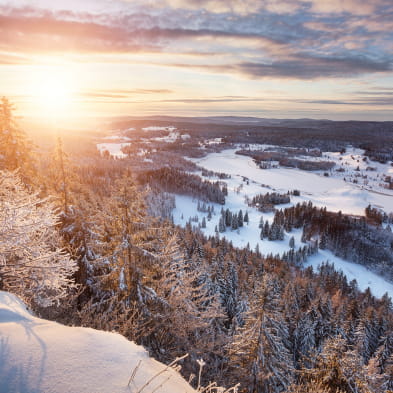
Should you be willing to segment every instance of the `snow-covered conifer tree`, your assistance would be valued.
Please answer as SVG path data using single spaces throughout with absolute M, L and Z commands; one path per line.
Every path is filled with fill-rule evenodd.
M 249 218 L 248 211 L 246 211 L 244 217 L 243 221 L 245 221 L 243 222 L 249 224 Z
M 54 206 L 50 201 L 41 199 L 36 194 L 29 192 L 15 173 L 7 171 L 0 171 L 0 287 L 20 296 L 29 303 L 36 303 L 42 306 L 48 306 L 67 294 L 67 289 L 74 286 L 71 276 L 76 270 L 76 265 L 60 247 L 59 236 L 55 228 L 58 218 L 54 210 Z
M 244 218 L 243 217 L 243 213 L 241 209 L 238 214 L 238 225 L 239 227 L 243 227 Z
M 265 275 L 262 282 L 255 287 L 255 298 L 251 300 L 250 308 L 245 314 L 243 327 L 239 329 L 229 349 L 231 358 L 230 362 L 236 368 L 249 370 L 247 391 L 259 393 L 275 393 L 281 392 L 292 383 L 292 363 L 288 348 L 288 333 L 286 324 L 280 317 L 278 312 L 279 304 L 279 290 L 275 281 L 270 275 Z

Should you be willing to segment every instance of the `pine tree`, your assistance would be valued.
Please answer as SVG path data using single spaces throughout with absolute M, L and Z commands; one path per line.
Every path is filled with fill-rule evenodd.
M 1 148 L 0 161 L 0 170 L 4 169 L 12 171 L 21 168 L 20 176 L 31 181 L 35 171 L 31 155 L 32 145 L 27 139 L 26 134 L 20 129 L 15 120 L 12 113 L 13 109 L 13 105 L 9 102 L 7 98 L 3 97 L 0 103 L 0 144 Z
M 380 346 L 376 352 L 374 357 L 370 361 L 367 367 L 368 375 L 375 392 L 379 392 L 392 391 L 393 389 L 393 334 L 390 334 L 383 338 Z
M 243 214 L 241 209 L 238 214 L 238 225 L 239 227 L 243 227 Z
M 268 238 L 269 237 L 270 229 L 269 223 L 266 219 L 266 221 L 263 228 L 263 236 L 264 238 Z
M 63 148 L 62 140 L 59 136 L 57 140 L 56 153 L 56 159 L 58 162 L 60 173 L 60 177 L 61 181 L 60 188 L 61 196 L 62 194 L 63 204 L 64 214 L 67 214 L 68 210 L 69 199 L 68 196 L 68 187 L 66 174 L 65 165 L 66 155 Z
M 243 221 L 248 224 L 247 225 L 249 224 L 249 215 L 247 209 L 246 212 L 244 216 L 244 220 Z
M 226 231 L 225 219 L 222 215 L 219 220 L 218 230 L 222 233 Z
M 331 393 L 371 393 L 364 369 L 361 365 L 360 359 L 355 352 L 350 350 L 347 346 L 344 339 L 340 337 L 335 337 L 326 341 L 320 353 L 316 353 L 315 357 L 311 361 L 312 367 L 302 369 L 300 373 L 301 387 L 306 392 L 311 387 L 320 386 L 322 392 Z
M 321 236 L 320 237 L 319 244 L 319 248 L 323 250 L 326 249 L 327 243 L 327 237 L 325 232 L 322 232 Z
M 225 223 L 226 227 L 230 227 L 232 223 L 232 214 L 228 208 L 227 208 L 225 212 Z
M 201 227 L 203 228 L 206 228 L 206 220 L 204 216 L 202 219 Z
M 289 247 L 292 249 L 296 248 L 295 247 L 295 241 L 294 236 L 292 236 L 289 241 Z
M 279 307 L 279 291 L 273 278 L 269 275 L 265 275 L 262 281 L 255 289 L 255 296 L 251 301 L 250 307 L 244 317 L 244 326 L 238 330 L 230 347 L 230 363 L 236 368 L 249 370 L 248 380 L 247 391 L 258 393 L 277 393 L 286 389 L 292 383 L 292 363 L 288 349 L 288 332 L 285 322 L 281 320 L 278 313 Z
M 165 312 L 169 317 L 163 319 L 158 331 L 167 331 L 167 341 L 172 335 L 172 340 L 181 340 L 183 345 L 191 340 L 195 342 L 199 338 L 198 333 L 200 329 L 206 328 L 213 323 L 215 319 L 223 317 L 218 297 L 207 275 L 201 276 L 205 269 L 197 262 L 195 266 L 185 256 L 179 245 L 178 237 L 175 233 L 168 241 L 161 257 L 161 267 L 160 278 L 156 286 L 156 290 L 158 295 L 165 300 L 165 304 L 170 308 L 165 307 L 160 313 Z
M 6 171 L 0 171 L 0 284 L 4 290 L 8 290 L 17 294 L 30 304 L 35 303 L 47 307 L 67 295 L 67 291 L 75 286 L 71 277 L 77 268 L 75 262 L 71 261 L 66 252 L 60 248 L 60 239 L 55 227 L 58 223 L 58 218 L 53 204 L 48 199 L 44 200 L 29 192 L 21 181 L 14 173 Z
M 231 227 L 233 231 L 234 230 L 238 229 L 239 225 L 238 224 L 238 218 L 236 214 L 235 213 L 232 217 Z

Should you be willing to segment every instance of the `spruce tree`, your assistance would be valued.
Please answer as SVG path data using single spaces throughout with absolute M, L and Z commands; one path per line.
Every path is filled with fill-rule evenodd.
M 249 224 L 249 215 L 247 209 L 246 212 L 244 216 L 244 220 L 243 221 L 248 224 L 247 225 Z
M 277 393 L 285 390 L 291 383 L 293 379 L 292 361 L 288 348 L 288 331 L 285 321 L 280 318 L 279 312 L 279 290 L 273 277 L 267 274 L 254 290 L 255 294 L 247 311 L 244 316 L 244 326 L 239 328 L 229 349 L 230 355 L 230 364 L 236 369 L 242 370 L 247 369 L 249 373 L 246 379 L 248 383 L 245 387 L 249 392 L 262 393 Z
M 20 128 L 16 122 L 13 115 L 13 106 L 7 98 L 3 97 L 0 102 L 0 145 L 1 149 L 0 160 L 0 170 L 4 169 L 13 171 L 21 167 L 20 175 L 23 179 L 32 182 L 35 170 L 31 154 L 32 149 L 32 145 L 28 140 L 25 133 Z
M 238 227 L 243 227 L 243 214 L 241 209 L 238 214 Z
M 238 229 L 239 225 L 238 224 L 238 216 L 235 214 L 232 216 L 231 229 L 234 230 Z

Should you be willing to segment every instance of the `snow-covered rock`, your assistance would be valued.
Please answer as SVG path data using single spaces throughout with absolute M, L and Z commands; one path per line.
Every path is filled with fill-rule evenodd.
M 150 358 L 146 350 L 118 334 L 100 331 L 88 328 L 70 327 L 35 317 L 27 310 L 23 302 L 13 295 L 7 292 L 0 291 L 0 393 L 120 393 L 124 392 L 159 393 L 192 393 L 196 391 L 175 371 Z M 134 377 L 129 384 L 130 378 L 134 371 Z M 148 385 L 144 385 L 151 380 Z

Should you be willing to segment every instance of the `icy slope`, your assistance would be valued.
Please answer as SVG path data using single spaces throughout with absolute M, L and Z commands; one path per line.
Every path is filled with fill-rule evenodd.
M 165 371 L 154 379 L 144 389 L 143 387 L 153 376 L 165 369 L 166 366 L 150 358 L 145 350 L 117 334 L 104 332 L 86 328 L 67 327 L 57 323 L 33 317 L 26 309 L 25 305 L 15 296 L 9 293 L 0 291 L 0 393 L 110 393 L 135 392 L 148 393 L 154 392 L 169 393 L 190 393 L 195 392 L 178 373 L 171 369 Z M 139 363 L 134 379 L 128 384 L 132 372 Z

